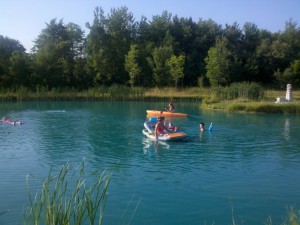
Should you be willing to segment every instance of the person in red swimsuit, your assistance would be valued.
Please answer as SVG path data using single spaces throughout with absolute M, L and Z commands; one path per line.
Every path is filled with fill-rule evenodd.
M 4 117 L 3 116 L 2 121 L 3 123 L 7 123 L 12 125 L 23 124 L 23 122 L 22 121 L 18 121 L 17 119 L 17 121 L 13 121 Z
M 164 124 L 164 119 L 166 118 L 162 117 L 158 117 L 158 122 L 155 126 L 155 135 L 156 139 L 159 135 L 163 135 L 168 134 L 169 130 Z

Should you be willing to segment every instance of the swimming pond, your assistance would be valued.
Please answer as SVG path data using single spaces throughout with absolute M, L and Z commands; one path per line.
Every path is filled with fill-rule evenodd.
M 232 224 L 232 215 L 237 222 L 245 224 L 265 224 L 269 216 L 276 225 L 286 216 L 286 207 L 300 208 L 300 118 L 296 115 L 227 113 L 201 110 L 200 102 L 175 102 L 176 111 L 189 114 L 188 118 L 172 118 L 172 122 L 188 135 L 187 140 L 174 142 L 153 142 L 143 136 L 142 131 L 147 109 L 164 109 L 168 102 L 60 102 L 25 102 L 15 103 L 3 102 L 1 108 L 1 116 L 7 116 L 11 119 L 19 119 L 24 121 L 24 125 L 16 126 L 0 124 L 0 214 L 0 224 L 23 224 L 23 208 L 29 203 L 26 188 L 26 175 L 31 174 L 37 177 L 46 177 L 51 167 L 58 168 L 68 162 L 76 168 L 84 159 L 87 171 L 101 170 L 112 171 L 113 175 L 108 190 L 109 194 L 104 212 L 103 224 Z M 214 125 L 213 131 L 199 132 L 199 124 L 202 120 L 207 128 L 212 121 Z M 38 185 L 33 184 L 32 188 L 38 190 Z

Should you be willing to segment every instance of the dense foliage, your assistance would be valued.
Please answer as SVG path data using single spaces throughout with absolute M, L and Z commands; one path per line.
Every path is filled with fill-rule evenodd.
M 224 28 L 213 21 L 200 19 L 196 22 L 189 18 L 180 18 L 165 11 L 160 15 L 154 16 L 150 22 L 143 16 L 140 21 L 136 21 L 127 7 L 115 8 L 111 9 L 110 14 L 105 15 L 102 8 L 96 7 L 94 13 L 94 19 L 92 23 L 86 25 L 90 32 L 86 36 L 81 27 L 73 23 L 66 24 L 61 20 L 54 19 L 49 22 L 36 39 L 30 53 L 26 53 L 25 49 L 19 41 L 0 35 L 0 89 L 5 90 L 15 90 L 22 86 L 36 92 L 42 87 L 50 90 L 54 88 L 72 88 L 76 90 L 82 90 L 99 86 L 123 85 L 143 87 L 155 87 L 170 86 L 174 87 L 211 86 L 228 86 L 233 83 L 240 82 L 254 82 L 274 87 L 285 86 L 287 82 L 292 83 L 293 87 L 300 87 L 300 27 L 291 19 L 286 22 L 285 30 L 274 33 L 259 28 L 253 23 L 245 23 L 242 28 L 236 23 L 230 25 L 226 24 Z

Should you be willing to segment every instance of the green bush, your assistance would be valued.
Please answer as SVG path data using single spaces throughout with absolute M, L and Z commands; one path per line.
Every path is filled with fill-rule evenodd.
M 227 87 L 219 87 L 213 88 L 212 93 L 211 100 L 214 102 L 226 100 L 232 100 L 236 99 L 247 100 L 260 100 L 263 98 L 264 94 L 263 87 L 257 83 L 251 82 L 252 83 L 247 82 L 244 82 L 240 83 L 234 83 Z

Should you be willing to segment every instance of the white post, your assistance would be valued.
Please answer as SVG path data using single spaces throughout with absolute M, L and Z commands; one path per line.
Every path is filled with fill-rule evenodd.
M 291 84 L 287 84 L 287 85 L 286 100 L 290 102 L 292 101 L 292 89 L 291 91 L 292 87 Z

